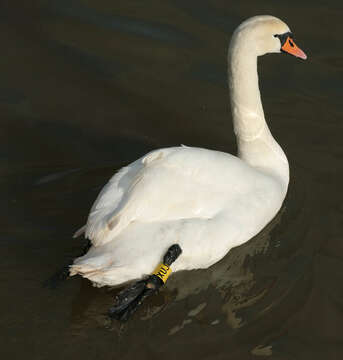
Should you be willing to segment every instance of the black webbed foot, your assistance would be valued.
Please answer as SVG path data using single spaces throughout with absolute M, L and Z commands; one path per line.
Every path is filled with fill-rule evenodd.
M 163 285 L 163 281 L 155 275 L 150 275 L 147 279 L 136 282 L 124 289 L 116 296 L 114 306 L 109 309 L 109 316 L 123 322 L 127 321 L 133 314 L 143 302 L 146 298 L 157 292 L 159 288 Z
M 55 289 L 63 282 L 69 278 L 69 265 L 70 264 L 66 265 L 50 277 L 43 282 L 43 287 L 51 289 Z
M 130 318 L 143 302 L 146 298 L 156 293 L 164 284 L 171 270 L 169 268 L 172 263 L 178 258 L 182 251 L 178 244 L 174 244 L 169 248 L 164 257 L 163 263 L 157 271 L 146 279 L 133 283 L 123 290 L 116 296 L 114 306 L 109 309 L 109 316 L 123 322 L 127 321 Z
M 43 282 L 43 287 L 53 289 L 55 289 L 60 285 L 66 280 L 69 278 L 69 271 L 70 265 L 74 264 L 73 263 L 73 259 L 69 259 L 71 260 L 54 274 Z M 81 253 L 77 256 L 82 256 L 86 254 L 91 246 L 91 243 L 88 239 L 82 249 Z

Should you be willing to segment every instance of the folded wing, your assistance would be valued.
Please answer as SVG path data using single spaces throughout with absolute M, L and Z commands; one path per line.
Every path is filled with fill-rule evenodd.
M 222 210 L 228 202 L 245 189 L 242 183 L 234 183 L 242 177 L 237 176 L 237 172 L 247 171 L 247 174 L 242 174 L 249 184 L 249 172 L 239 159 L 227 154 L 203 149 L 183 147 L 177 147 L 153 151 L 142 158 L 123 168 L 116 174 L 110 180 L 100 193 L 90 212 L 86 226 L 80 230 L 85 232 L 85 237 L 91 240 L 94 246 L 99 246 L 111 241 L 131 223 L 135 221 L 144 222 L 150 222 L 194 218 L 210 218 Z M 234 178 L 229 174 L 236 169 Z M 228 185 L 233 190 L 228 191 Z M 230 169 L 229 173 L 225 169 Z

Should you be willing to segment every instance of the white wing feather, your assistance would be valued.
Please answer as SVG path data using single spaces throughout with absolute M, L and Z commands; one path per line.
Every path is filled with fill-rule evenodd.
M 73 236 L 77 237 L 84 233 L 86 238 L 90 239 L 94 246 L 98 246 L 106 243 L 111 240 L 125 227 L 133 220 L 126 215 L 124 210 L 128 207 L 133 190 L 144 175 L 144 170 L 153 162 L 162 158 L 164 154 L 173 150 L 167 149 L 157 150 L 150 153 L 118 171 L 109 181 L 100 192 L 90 211 L 86 225 L 79 229 Z
M 265 189 L 266 176 L 259 176 L 239 159 L 229 154 L 204 149 L 184 147 L 176 147 L 153 151 L 142 158 L 123 168 L 111 178 L 107 185 L 101 191 L 90 212 L 85 229 L 85 236 L 92 241 L 93 246 L 103 245 L 115 239 L 130 223 L 137 222 L 148 223 L 162 221 L 170 221 L 180 219 L 211 219 L 229 204 L 234 205 L 237 200 L 241 198 L 242 194 L 247 195 L 251 192 L 258 194 L 259 178 Z M 244 183 L 239 179 L 245 179 Z M 228 192 L 228 183 L 230 188 Z

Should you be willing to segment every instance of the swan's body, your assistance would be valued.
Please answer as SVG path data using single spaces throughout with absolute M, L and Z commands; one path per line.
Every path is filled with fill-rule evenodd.
M 272 35 L 288 33 L 290 29 L 282 21 L 270 16 L 259 16 L 245 21 L 234 33 L 229 50 L 229 75 L 234 126 L 238 145 L 238 157 L 221 152 L 185 146 L 156 150 L 120 170 L 102 190 L 91 210 L 86 226 L 81 230 L 93 245 L 86 255 L 75 260 L 70 270 L 71 275 L 78 273 L 94 282 L 98 286 L 120 284 L 151 273 L 171 245 L 177 243 L 182 248 L 182 254 L 172 266 L 173 271 L 208 267 L 221 259 L 230 249 L 247 241 L 259 232 L 278 212 L 286 195 L 289 179 L 289 174 L 287 158 L 271 134 L 265 121 L 258 85 L 257 57 L 267 52 L 280 52 L 280 40 Z M 263 38 L 271 32 L 271 38 Z

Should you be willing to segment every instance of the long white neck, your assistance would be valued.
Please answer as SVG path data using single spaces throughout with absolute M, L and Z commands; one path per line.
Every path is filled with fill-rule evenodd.
M 257 61 L 257 56 L 252 49 L 247 48 L 250 43 L 234 36 L 229 47 L 228 61 L 229 67 L 228 72 L 234 130 L 237 138 L 238 152 L 239 157 L 250 165 L 270 175 L 277 177 L 285 188 L 287 190 L 289 179 L 289 168 L 286 156 L 271 134 L 265 120 L 260 94 L 258 82 Z

